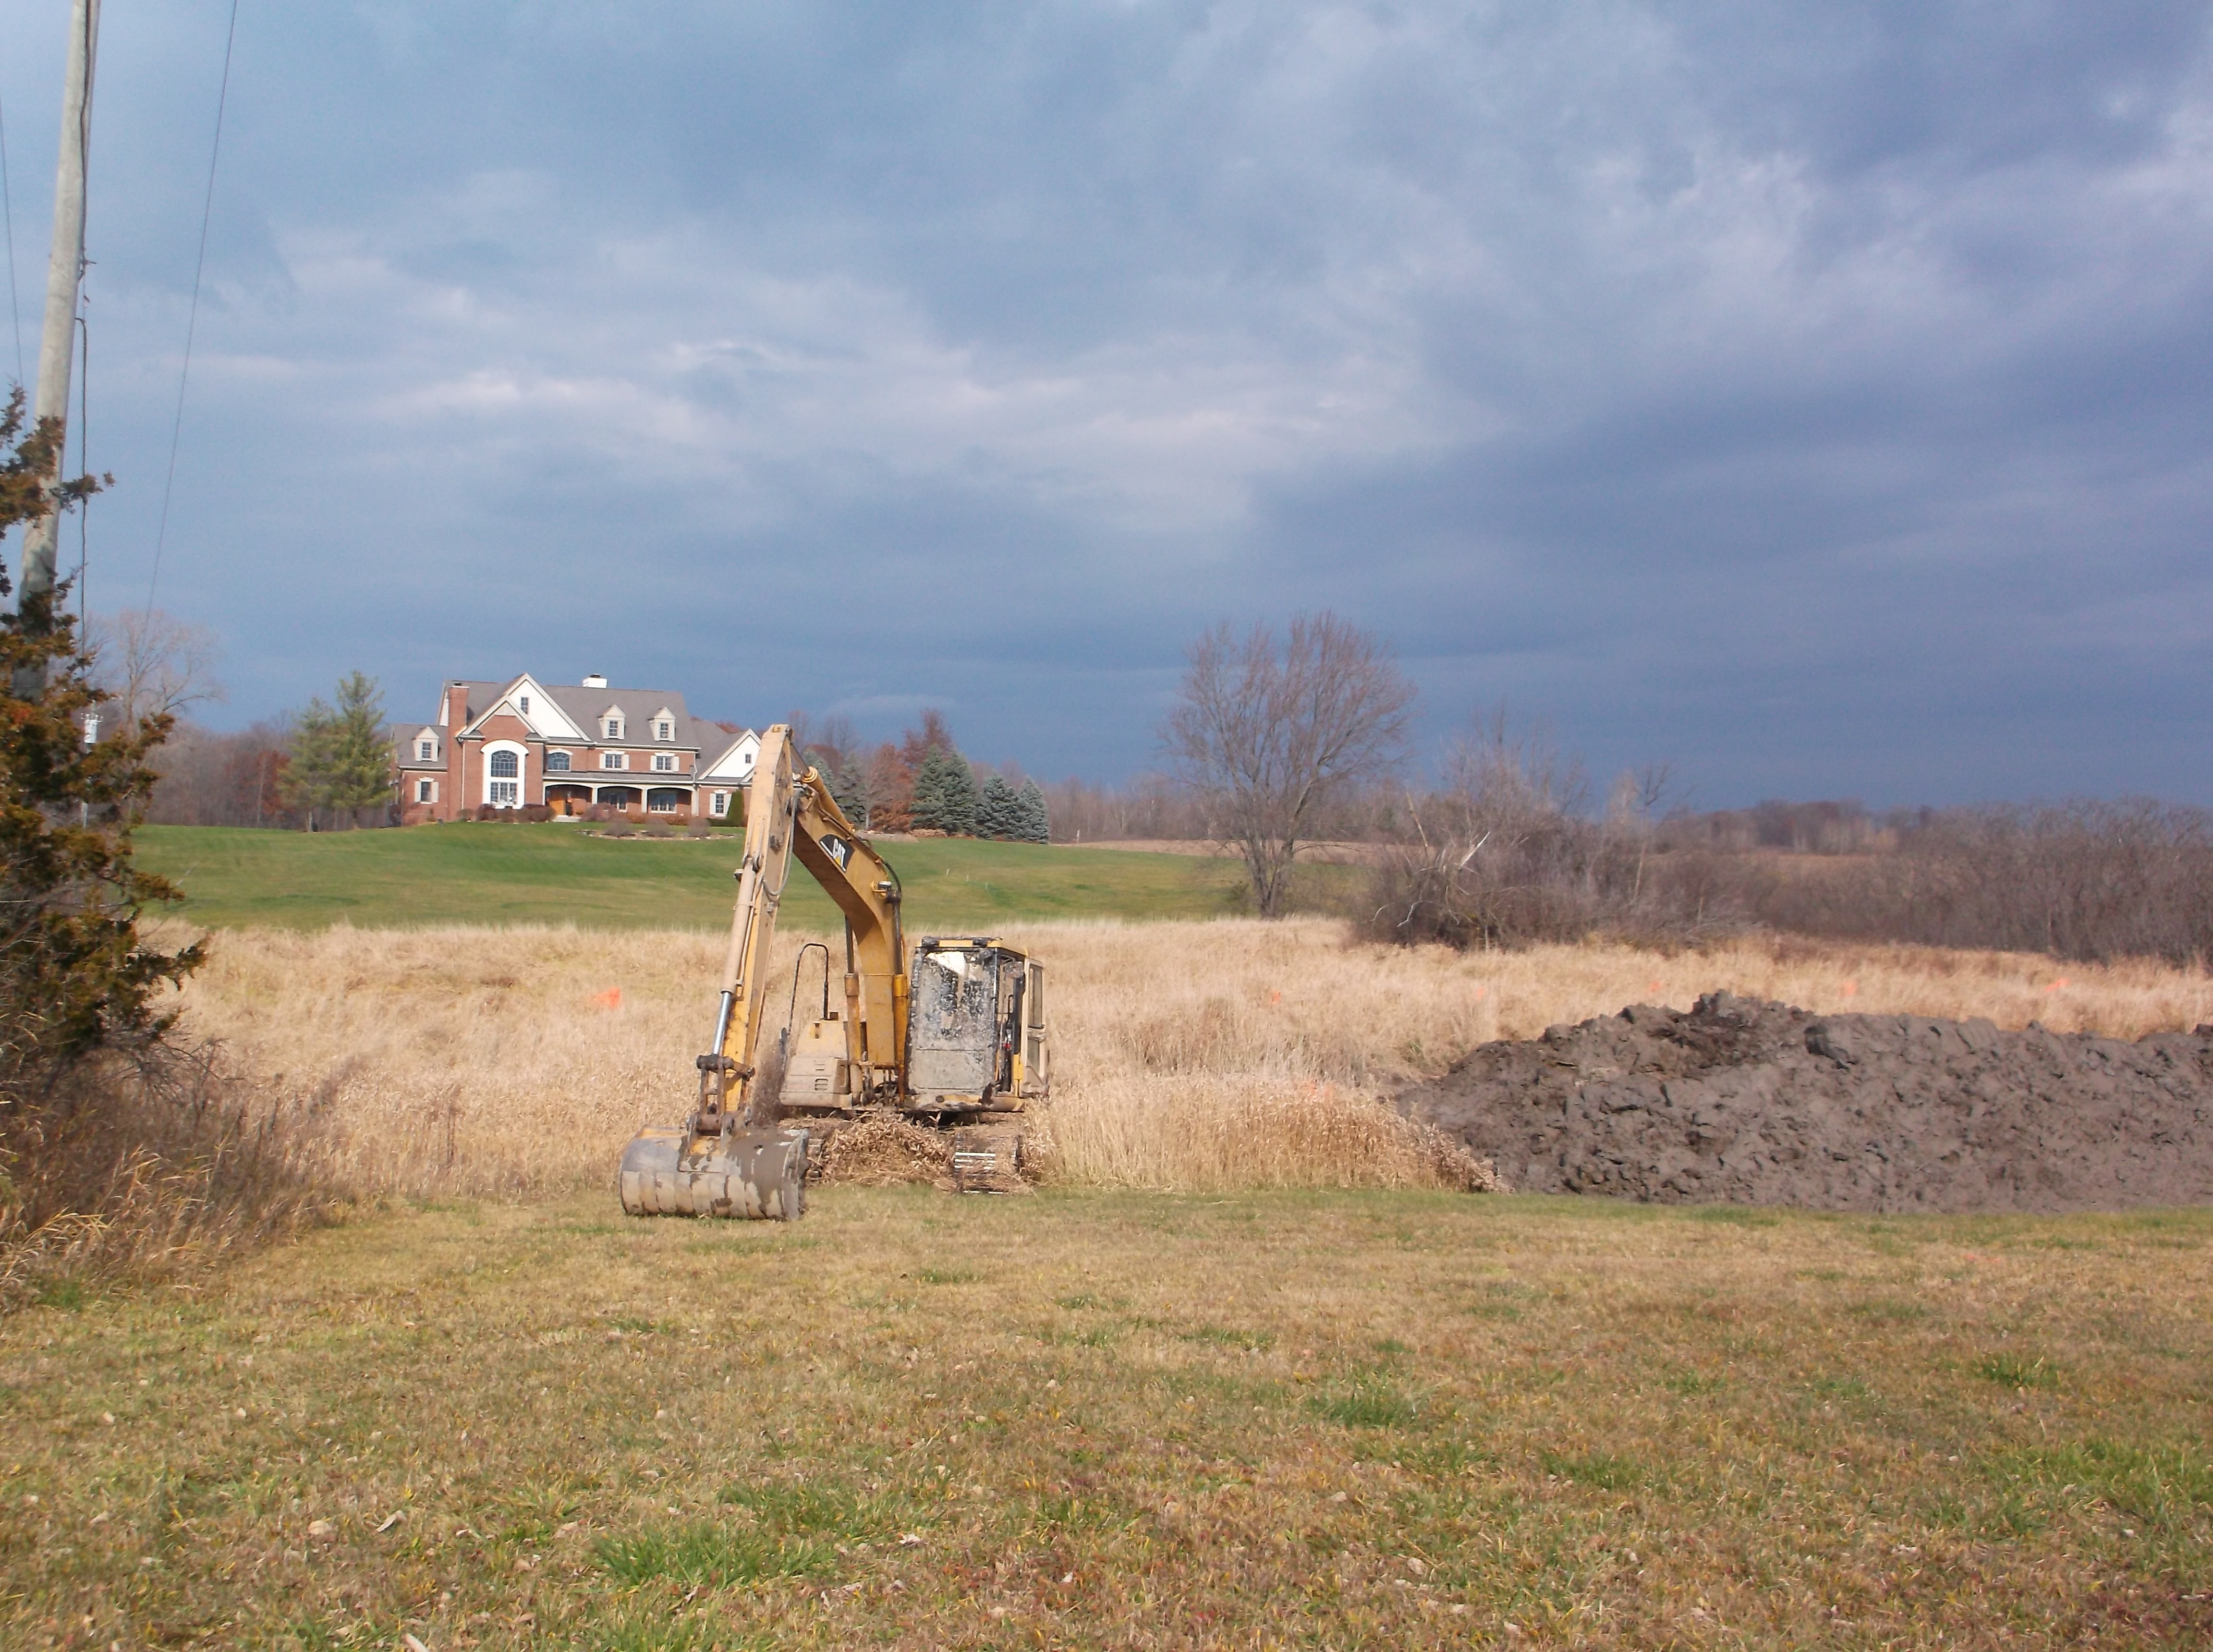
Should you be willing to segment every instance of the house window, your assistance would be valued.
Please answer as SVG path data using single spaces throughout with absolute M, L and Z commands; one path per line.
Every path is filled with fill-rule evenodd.
M 612 741 L 619 741 L 624 738 L 624 723 L 620 716 L 611 716 L 604 719 L 603 725 L 604 738 Z
M 712 816 L 719 818 L 727 816 L 730 795 L 726 791 L 716 791 L 710 794 L 710 812 Z
M 518 806 L 521 801 L 520 792 L 521 754 L 511 749 L 491 751 L 487 756 L 487 783 L 486 801 L 496 807 L 510 808 Z
M 436 741 L 425 739 L 418 742 L 418 761 L 435 761 L 436 753 Z
M 682 811 L 688 802 L 689 794 L 686 789 L 671 788 L 655 788 L 647 793 L 647 810 L 651 813 L 675 814 Z
M 610 752 L 602 754 L 601 764 L 603 770 L 624 770 L 626 766 L 626 756 L 621 753 Z
M 529 713 L 531 707 L 530 698 L 527 695 L 519 697 L 518 704 L 520 713 L 527 716 Z
M 425 778 L 417 781 L 417 802 L 428 803 L 435 801 L 436 783 L 430 779 Z
M 550 772 L 569 772 L 571 768 L 571 754 L 565 751 L 553 751 L 546 753 L 544 767 Z
M 661 720 L 656 722 L 655 728 L 655 737 L 656 741 L 664 742 L 674 741 L 674 723 L 672 720 Z
M 657 753 L 654 755 L 653 765 L 655 771 L 661 772 L 674 772 L 677 767 L 675 755 L 672 753 Z

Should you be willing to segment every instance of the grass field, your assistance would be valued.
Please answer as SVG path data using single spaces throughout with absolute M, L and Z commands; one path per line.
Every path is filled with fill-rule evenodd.
M 1070 1194 L 961 1201 L 920 1190 L 829 1191 L 802 1226 L 625 1221 L 606 1194 L 533 1205 L 456 1204 L 369 1218 L 247 1261 L 198 1290 L 61 1300 L 0 1321 L 0 1640 L 23 1647 L 219 1646 L 655 1649 L 725 1647 L 2186 1647 L 2213 1638 L 2213 1213 L 2036 1219 L 1869 1219 L 1411 1193 Z
M 187 894 L 181 917 L 208 927 L 320 928 L 344 921 L 359 927 L 575 923 L 584 928 L 724 929 L 729 921 L 738 842 L 731 833 L 701 840 L 599 838 L 570 825 L 472 825 L 315 834 L 228 828 L 146 827 L 137 834 L 140 864 L 175 881 Z M 910 929 L 982 930 L 1009 922 L 1074 917 L 1207 917 L 1238 911 L 1244 881 L 1235 863 L 1204 857 L 965 840 L 924 840 L 880 844 L 904 882 Z M 783 909 L 796 926 L 823 930 L 837 921 L 828 898 L 796 866 Z M 1309 884 L 1324 893 L 1344 883 L 1350 869 L 1326 865 L 1307 869 Z

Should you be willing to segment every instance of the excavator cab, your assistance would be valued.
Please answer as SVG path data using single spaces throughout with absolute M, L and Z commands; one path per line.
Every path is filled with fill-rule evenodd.
M 1045 1094 L 1048 1081 L 1043 965 L 992 937 L 925 937 L 918 947 L 910 974 L 907 1067 L 908 1111 L 938 1114 L 1020 1111 L 1027 1100 Z

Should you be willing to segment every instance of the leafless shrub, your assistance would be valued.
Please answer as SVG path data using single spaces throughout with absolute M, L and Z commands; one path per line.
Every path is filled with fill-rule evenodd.
M 1559 751 L 1542 726 L 1515 727 L 1502 710 L 1460 741 L 1447 765 L 1447 785 L 1430 799 L 1406 805 L 1415 841 L 1387 857 L 1376 870 L 1362 930 L 1370 939 L 1506 950 L 1594 936 L 1665 946 L 1728 928 L 1736 911 L 1701 856 L 1666 856 L 1658 849 L 1653 817 L 1670 786 L 1665 767 L 1622 776 L 1600 819 L 1587 817 L 1588 785 L 1578 761 Z
M 1741 898 L 1748 910 L 1768 925 L 1814 936 L 2039 952 L 2079 961 L 2151 956 L 2181 964 L 2213 957 L 2213 814 L 2145 800 L 2108 802 L 2080 800 L 2046 807 L 2003 805 L 1931 812 L 1905 824 L 1895 850 L 1824 868 L 1748 867 Z

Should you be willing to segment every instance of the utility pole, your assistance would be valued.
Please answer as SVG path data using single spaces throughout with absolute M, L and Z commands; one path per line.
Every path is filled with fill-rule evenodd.
M 34 416 L 39 424 L 52 418 L 65 431 L 78 299 L 84 265 L 85 195 L 92 92 L 101 0 L 74 0 L 58 149 L 53 227 Z M 26 532 L 18 586 L 18 615 L 38 624 L 55 583 L 59 509 L 52 495 L 61 481 L 64 444 L 58 444 L 48 484 L 50 507 Z M 41 666 L 19 672 L 13 689 L 19 698 L 36 699 L 45 693 L 44 669 Z

